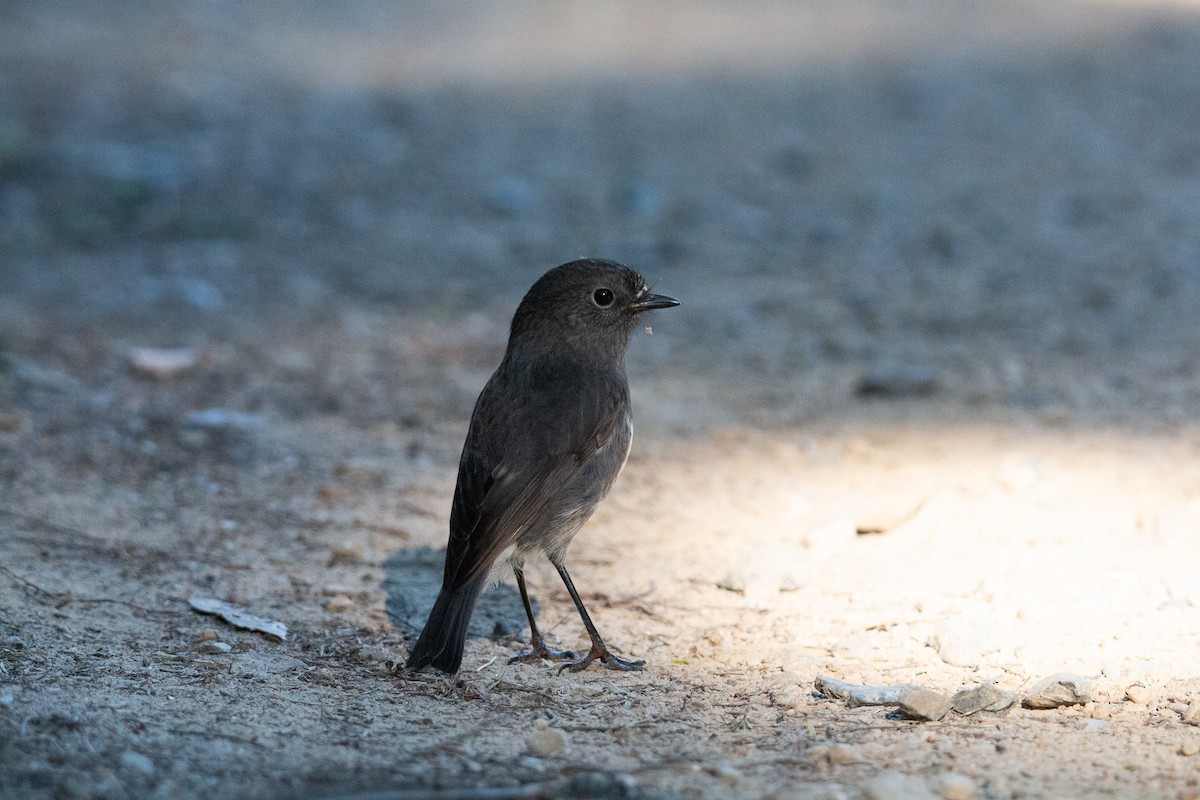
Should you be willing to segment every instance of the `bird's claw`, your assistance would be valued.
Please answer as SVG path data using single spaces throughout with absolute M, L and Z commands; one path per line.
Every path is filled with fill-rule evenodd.
M 564 671 L 579 672 L 585 669 L 597 660 L 607 669 L 622 671 L 641 671 L 645 665 L 645 660 L 629 659 L 624 659 L 614 655 L 603 647 L 594 646 L 582 659 L 562 665 L 559 669 L 560 673 Z
M 508 664 L 533 662 L 543 660 L 552 660 L 569 661 L 576 658 L 577 654 L 573 651 L 556 650 L 548 647 L 543 642 L 537 642 L 530 650 L 522 651 L 509 659 Z

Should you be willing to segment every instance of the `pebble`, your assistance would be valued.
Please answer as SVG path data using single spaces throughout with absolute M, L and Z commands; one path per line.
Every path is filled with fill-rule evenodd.
M 869 800 L 934 800 L 938 797 L 923 781 L 892 770 L 887 770 L 871 778 L 863 787 L 863 796 Z
M 1090 715 L 1092 719 L 1101 720 L 1109 720 L 1112 715 L 1112 708 L 1107 704 L 1098 704 L 1090 709 Z
M 1187 724 L 1200 726 L 1200 700 L 1193 700 L 1182 713 L 1182 721 Z
M 212 640 L 199 643 L 196 648 L 197 652 L 205 654 L 227 654 L 231 652 L 231 645 L 219 641 Z
M 828 747 L 824 754 L 825 760 L 832 766 L 846 765 L 860 762 L 864 760 L 858 748 L 852 745 L 843 743 L 834 743 Z
M 1200 750 L 1200 740 L 1189 738 L 1182 741 L 1179 748 L 1180 755 L 1189 756 L 1196 755 Z
M 1125 696 L 1129 701 L 1139 705 L 1148 705 L 1150 701 L 1151 697 L 1149 690 L 1146 687 L 1136 684 L 1126 687 Z
M 1090 679 L 1068 673 L 1057 673 L 1039 681 L 1031 687 L 1024 700 L 1024 705 L 1029 708 L 1044 709 L 1081 704 L 1090 701 L 1092 696 Z
M 4 694 L 0 696 L 0 707 L 10 707 L 14 703 L 15 699 L 14 695 L 10 694 Z
M 349 498 L 349 491 L 345 486 L 335 483 L 320 486 L 316 491 L 316 498 L 323 505 L 328 508 L 332 508 L 342 504 Z
M 352 600 L 345 595 L 339 594 L 328 598 L 322 603 L 327 611 L 331 613 L 341 613 L 351 608 L 354 604 Z
M 1018 699 L 1017 694 L 1004 689 L 991 682 L 986 682 L 969 689 L 962 689 L 953 696 L 953 708 L 957 713 L 968 716 L 981 712 L 998 713 L 1006 711 L 1016 703 Z
M 195 368 L 199 361 L 199 351 L 193 347 L 172 348 L 131 347 L 127 354 L 127 360 L 130 367 L 134 372 L 143 376 L 163 380 L 177 377 L 186 374 Z
M 943 776 L 938 782 L 938 792 L 944 800 L 972 800 L 976 792 L 976 788 L 973 780 L 967 776 L 959 773 L 950 773 Z
M 550 727 L 548 721 L 539 719 L 534 721 L 534 730 L 526 736 L 525 740 L 529 753 L 536 758 L 544 758 L 559 752 L 565 748 L 567 741 L 565 733 L 558 729 Z
M 248 432 L 253 430 L 261 424 L 262 419 L 260 415 L 235 410 L 220 408 L 208 408 L 187 413 L 184 421 L 187 426 L 200 429 L 215 430 L 230 430 L 242 432 Z
M 905 695 L 901 700 L 899 707 L 900 712 L 908 718 L 925 721 L 937 721 L 943 718 L 951 709 L 953 702 L 950 698 L 938 692 L 926 689 L 918 689 Z
M 127 750 L 120 757 L 120 764 L 122 768 L 142 775 L 146 777 L 150 777 L 154 775 L 156 768 L 152 760 L 146 756 L 133 750 Z
M 749 582 L 748 576 L 743 571 L 737 571 L 731 570 L 716 581 L 716 586 L 720 589 L 727 591 L 738 593 L 744 593 Z

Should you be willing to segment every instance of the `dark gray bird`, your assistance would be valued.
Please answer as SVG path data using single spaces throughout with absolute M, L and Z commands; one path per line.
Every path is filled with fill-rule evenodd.
M 451 513 L 443 585 L 423 630 L 406 661 L 410 671 L 431 666 L 451 674 L 460 668 L 467 630 L 477 600 L 496 564 L 511 563 L 530 624 L 532 647 L 511 660 L 568 659 L 563 669 L 581 670 L 597 660 L 610 669 L 640 670 L 645 662 L 622 659 L 609 652 L 592 622 L 562 561 L 574 536 L 608 492 L 628 456 L 632 435 L 630 400 L 623 359 L 627 345 L 644 312 L 679 305 L 676 299 L 651 293 L 640 274 L 615 262 L 584 258 L 551 269 L 531 287 L 514 314 L 505 356 L 476 401 L 460 462 Z M 537 627 L 522 571 L 527 556 L 543 551 L 559 573 L 578 610 L 591 641 L 590 651 L 575 661 L 576 654 L 548 649 Z

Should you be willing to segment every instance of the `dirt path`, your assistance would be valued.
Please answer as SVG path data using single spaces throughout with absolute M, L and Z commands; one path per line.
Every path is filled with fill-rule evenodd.
M 867 3 L 554 7 L 532 2 L 465 24 L 450 11 L 302 4 L 287 18 L 253 6 L 183 3 L 169 5 L 10 3 L 0 17 L 0 797 L 417 797 L 430 788 L 461 788 L 460 797 L 866 798 L 1200 797 L 1200 374 L 1194 322 L 1200 315 L 1200 18 L 1188 5 Z M 436 586 L 458 451 L 473 399 L 500 355 L 511 308 L 544 268 L 585 253 L 627 260 L 683 303 L 630 348 L 638 433 L 626 472 L 570 553 L 572 573 L 607 641 L 650 664 L 644 673 L 558 675 L 549 665 L 506 666 L 526 632 L 514 589 L 501 585 L 485 599 L 458 679 L 395 673 Z M 857 707 L 815 691 L 820 675 L 864 685 L 919 685 L 946 695 L 987 683 L 1020 698 L 1056 672 L 1085 681 L 1089 697 L 1076 705 L 907 720 L 892 706 Z M 571 648 L 585 637 L 558 577 L 543 565 L 528 574 L 548 639 Z M 284 642 L 190 610 L 195 596 L 218 598 L 289 626 Z M 183 348 L 178 372 L 134 348 Z

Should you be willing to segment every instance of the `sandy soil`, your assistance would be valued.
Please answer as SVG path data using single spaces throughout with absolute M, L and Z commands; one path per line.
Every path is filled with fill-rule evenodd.
M 446 5 L 296 3 L 288 13 L 235 3 L 9 3 L 0 9 L 0 792 L 4 798 L 421 797 L 901 798 L 1200 797 L 1200 350 L 1200 11 L 1146 3 L 513 4 L 501 12 Z M 502 352 L 508 316 L 526 287 L 547 267 L 586 253 L 630 262 L 685 306 L 659 315 L 629 351 L 638 433 L 627 471 L 571 551 L 571 572 L 609 643 L 650 663 L 645 672 L 558 674 L 550 665 L 505 665 L 527 636 L 514 588 L 500 585 L 485 598 L 458 678 L 396 673 L 435 590 L 458 449 L 473 399 Z M 1087 680 L 1091 698 L 1077 705 L 912 721 L 890 706 L 855 707 L 814 690 L 818 675 L 869 685 L 915 684 L 947 694 L 988 681 L 1023 698 L 1039 679 L 1063 671 Z M 543 564 L 529 574 L 548 638 L 569 648 L 585 636 L 558 577 Z M 284 642 L 190 610 L 190 597 L 215 597 L 289 626 Z M 136 347 L 185 348 L 190 368 L 158 376 L 135 369 Z

